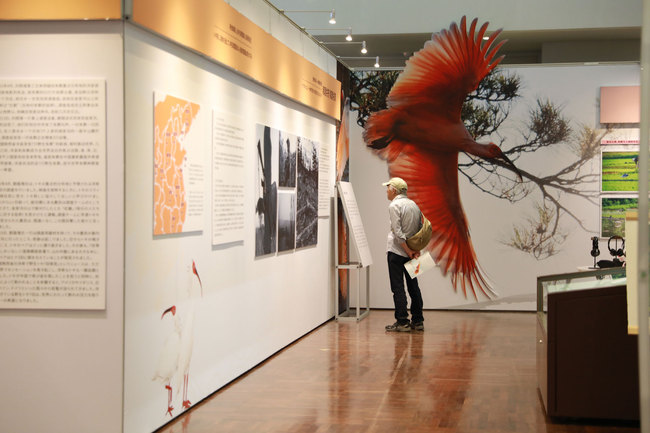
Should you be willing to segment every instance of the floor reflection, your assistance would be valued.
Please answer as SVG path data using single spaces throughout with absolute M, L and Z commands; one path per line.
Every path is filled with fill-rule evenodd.
M 638 425 L 612 423 L 605 425 L 594 422 L 556 423 L 546 418 L 537 394 L 534 313 L 497 313 L 489 312 L 425 311 L 425 331 L 420 333 L 385 333 L 384 326 L 393 321 L 392 310 L 375 310 L 360 322 L 329 322 L 195 407 L 159 431 L 164 433 L 251 432 L 313 432 L 422 433 L 426 432 L 465 433 L 525 432 L 570 433 L 638 433 Z

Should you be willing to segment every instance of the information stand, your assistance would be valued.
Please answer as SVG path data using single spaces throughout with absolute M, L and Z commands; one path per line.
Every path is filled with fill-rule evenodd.
M 348 307 L 348 309 L 339 315 L 339 304 L 338 300 L 339 286 L 339 277 L 335 278 L 336 282 L 335 287 L 335 319 L 338 321 L 359 321 L 368 315 L 370 311 L 369 292 L 369 267 L 372 263 L 371 256 L 352 186 L 349 182 L 337 182 L 337 186 L 334 203 L 334 228 L 338 227 L 338 198 L 340 198 L 343 205 L 344 212 L 350 227 L 360 262 L 338 263 L 338 230 L 335 229 L 334 254 L 337 272 L 340 269 L 350 270 L 354 269 L 358 270 L 357 289 L 357 304 L 354 310 Z M 361 312 L 361 269 L 366 268 L 365 284 L 366 286 L 366 299 L 365 311 Z

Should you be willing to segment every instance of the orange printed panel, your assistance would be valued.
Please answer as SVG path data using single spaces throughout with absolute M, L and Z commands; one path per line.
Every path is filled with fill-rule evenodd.
M 290 49 L 221 0 L 133 0 L 133 20 L 142 25 L 181 44 L 204 54 L 289 97 L 337 119 L 340 115 L 340 82 Z
M 196 189 L 201 187 L 190 174 L 192 165 L 196 165 L 197 154 L 201 154 L 200 137 L 195 134 L 198 118 L 201 108 L 199 104 L 169 95 L 155 92 L 154 101 L 154 235 L 182 233 L 202 230 L 202 213 L 188 210 L 190 197 L 197 197 Z
M 640 122 L 640 86 L 613 86 L 609 87 L 601 87 L 600 108 L 600 123 L 636 123 Z
M 120 19 L 122 15 L 121 10 L 121 0 L 4 0 L 0 0 L 0 20 L 69 20 L 90 19 L 94 20 L 99 19 Z

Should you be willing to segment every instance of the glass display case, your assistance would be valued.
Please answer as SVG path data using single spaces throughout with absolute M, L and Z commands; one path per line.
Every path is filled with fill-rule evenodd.
M 622 286 L 626 285 L 626 267 L 618 267 L 616 268 L 593 269 L 589 268 L 588 270 L 570 273 L 557 274 L 537 277 L 537 309 L 538 317 L 543 327 L 547 329 L 548 297 L 549 294 L 581 290 L 589 290 L 607 287 Z

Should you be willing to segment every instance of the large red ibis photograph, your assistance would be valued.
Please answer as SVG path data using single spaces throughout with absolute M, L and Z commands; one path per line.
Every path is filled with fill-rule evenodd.
M 364 166 L 363 175 L 352 170 L 352 182 L 362 190 L 377 189 L 378 196 L 384 191 L 376 185 L 392 177 L 400 177 L 408 183 L 408 196 L 415 201 L 433 226 L 433 237 L 427 248 L 439 266 L 441 278 L 431 277 L 433 288 L 427 289 L 436 307 L 481 304 L 487 308 L 509 308 L 514 305 L 534 305 L 534 281 L 529 275 L 548 274 L 580 265 L 579 242 L 599 233 L 599 195 L 601 140 L 621 132 L 620 125 L 602 124 L 598 121 L 599 88 L 620 80 L 628 80 L 637 72 L 602 66 L 566 65 L 551 67 L 503 66 L 500 50 L 508 41 L 500 37 L 501 31 L 480 20 L 462 17 L 437 33 L 407 60 L 404 70 L 357 71 L 352 73 L 352 113 L 356 117 L 358 144 L 352 146 L 351 167 Z M 375 207 L 378 213 L 383 203 L 360 205 L 362 209 Z M 442 295 L 441 281 L 450 286 L 449 295 Z

